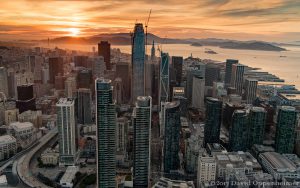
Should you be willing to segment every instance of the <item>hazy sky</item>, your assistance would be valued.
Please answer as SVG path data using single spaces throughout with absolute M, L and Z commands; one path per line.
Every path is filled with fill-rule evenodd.
M 135 0 L 79 1 L 59 0 L 61 1 L 39 0 L 1 0 L 0 5 L 0 39 L 32 39 L 51 38 L 61 36 L 87 36 L 111 32 L 127 32 L 131 31 L 136 21 L 144 23 L 148 16 L 150 8 L 153 11 L 150 19 L 148 31 L 163 37 L 171 37 L 186 38 L 190 37 L 203 38 L 211 37 L 228 38 L 247 40 L 253 39 L 275 41 L 300 41 L 300 0 Z

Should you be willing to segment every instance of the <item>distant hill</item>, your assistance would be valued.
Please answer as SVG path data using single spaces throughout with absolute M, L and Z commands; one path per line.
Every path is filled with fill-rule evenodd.
M 275 44 L 259 41 L 241 41 L 225 39 L 210 38 L 202 39 L 191 38 L 187 39 L 162 38 L 153 34 L 149 33 L 148 36 L 148 44 L 152 44 L 153 39 L 155 43 L 170 44 L 190 44 L 200 46 L 218 46 L 222 48 L 235 49 L 261 50 L 268 51 L 282 51 L 287 50 L 280 47 Z M 101 34 L 88 37 L 61 37 L 52 39 L 49 41 L 53 43 L 84 44 L 96 44 L 100 41 L 104 40 L 108 41 L 113 45 L 131 45 L 131 38 L 130 33 L 104 33 L 106 34 Z M 44 40 L 40 42 L 47 42 L 47 40 Z

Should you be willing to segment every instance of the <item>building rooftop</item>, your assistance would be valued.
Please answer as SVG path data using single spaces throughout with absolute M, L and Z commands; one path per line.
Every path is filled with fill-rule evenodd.
M 195 188 L 195 187 L 192 181 L 185 181 L 177 180 L 173 180 L 166 178 L 162 177 L 152 188 Z
M 63 183 L 71 183 L 75 177 L 76 173 L 79 171 L 79 167 L 75 166 L 69 166 L 66 171 L 62 177 L 60 181 L 61 185 Z
M 261 154 L 260 153 L 260 158 L 265 159 L 275 171 L 283 173 L 284 172 L 296 172 L 296 165 L 286 157 L 285 156 L 280 154 L 276 152 L 266 152 Z
M 266 110 L 262 107 L 257 107 L 255 106 L 251 108 L 251 111 L 256 112 L 266 112 Z
M 13 136 L 9 135 L 2 135 L 4 136 L 0 136 L 0 145 L 4 144 L 8 144 L 11 143 L 16 142 L 16 140 Z
M 74 99 L 70 98 L 60 98 L 58 102 L 55 104 L 58 106 L 70 106 L 74 104 Z
M 297 109 L 295 107 L 289 106 L 283 106 L 279 107 L 281 110 L 288 111 L 294 111 Z
M 20 131 L 29 129 L 33 128 L 33 124 L 30 122 L 12 122 L 10 125 L 10 127 L 14 129 L 16 131 Z

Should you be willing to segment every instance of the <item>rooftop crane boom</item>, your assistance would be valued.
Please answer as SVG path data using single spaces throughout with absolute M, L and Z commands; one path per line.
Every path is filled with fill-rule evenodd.
M 150 18 L 152 10 L 153 9 L 150 9 L 148 18 L 145 24 L 146 34 L 146 40 L 145 41 L 146 49 L 145 50 L 147 55 L 147 40 L 148 32 L 147 31 L 148 25 Z

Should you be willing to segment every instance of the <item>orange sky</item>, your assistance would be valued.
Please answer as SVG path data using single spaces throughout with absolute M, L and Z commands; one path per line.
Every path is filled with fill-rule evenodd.
M 1 0 L 0 5 L 0 39 L 32 39 L 51 38 L 61 36 L 87 36 L 111 32 L 129 32 L 133 27 L 136 20 L 140 22 L 144 23 L 151 7 L 152 13 L 149 25 L 149 32 L 156 34 L 162 37 L 169 37 L 186 38 L 191 37 L 204 38 L 211 37 L 228 38 L 248 40 L 252 39 L 280 41 L 289 41 L 300 40 L 300 0 L 130 0 L 80 1 L 22 0 Z

